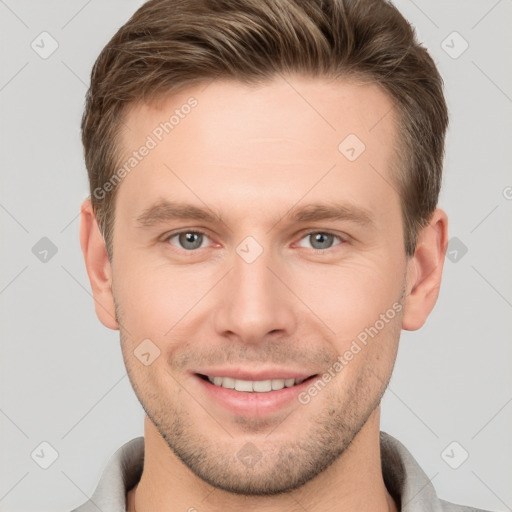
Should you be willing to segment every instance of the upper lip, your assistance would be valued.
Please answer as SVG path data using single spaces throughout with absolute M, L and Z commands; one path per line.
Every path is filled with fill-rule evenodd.
M 194 372 L 195 373 L 211 377 L 228 377 L 239 380 L 258 381 L 284 379 L 305 379 L 314 375 L 317 375 L 313 372 L 306 372 L 298 370 L 286 369 L 281 368 L 260 370 L 257 371 L 240 368 L 228 367 L 224 368 L 200 369 Z

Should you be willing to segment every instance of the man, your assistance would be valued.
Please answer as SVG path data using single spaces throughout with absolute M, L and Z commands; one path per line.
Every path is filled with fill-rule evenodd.
M 380 402 L 393 370 L 401 329 L 416 330 L 424 324 L 438 297 L 447 242 L 447 216 L 438 206 L 447 115 L 440 76 L 430 56 L 416 41 L 411 27 L 392 5 L 382 0 L 237 0 L 153 0 L 144 4 L 103 49 L 93 69 L 82 126 L 91 197 L 81 205 L 81 244 L 99 318 L 106 327 L 120 330 L 122 352 L 131 384 L 146 413 L 143 437 L 125 444 L 110 461 L 93 496 L 76 511 L 233 511 L 453 511 L 476 510 L 442 501 L 407 449 L 379 429 Z

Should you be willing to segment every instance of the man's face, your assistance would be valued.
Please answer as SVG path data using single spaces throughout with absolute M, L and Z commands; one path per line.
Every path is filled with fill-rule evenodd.
M 195 87 L 166 99 L 157 105 L 135 105 L 128 113 L 122 143 L 127 158 L 151 137 L 158 143 L 120 183 L 116 202 L 112 269 L 113 291 L 120 328 L 123 355 L 131 383 L 147 414 L 175 454 L 200 478 L 221 489 L 248 494 L 274 493 L 298 487 L 321 472 L 339 456 L 376 409 L 391 374 L 399 339 L 407 269 L 399 198 L 394 188 L 393 159 L 397 133 L 390 99 L 377 86 L 292 77 L 251 88 L 235 82 L 219 81 Z M 268 380 L 317 376 L 299 385 L 266 392 L 245 392 L 218 387 L 199 375 L 258 381 L 257 389 L 268 389 Z M 193 96 L 198 102 L 160 142 L 154 135 L 154 129 Z M 192 206 L 209 214 L 212 218 L 169 216 L 173 210 L 166 202 Z M 320 205 L 340 210 L 338 218 L 307 217 Z M 312 386 L 329 370 L 334 377 L 311 392 Z M 140 357 L 139 344 L 147 339 L 150 355 Z

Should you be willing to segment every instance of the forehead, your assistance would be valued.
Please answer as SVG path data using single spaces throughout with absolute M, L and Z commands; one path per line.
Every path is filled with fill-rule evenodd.
M 127 110 L 125 118 L 126 128 L 121 132 L 120 143 L 124 164 L 143 146 L 152 147 L 129 170 L 118 189 L 118 200 L 139 211 L 148 207 L 150 202 L 167 197 L 184 199 L 199 205 L 202 198 L 230 207 L 260 209 L 286 207 L 288 202 L 296 202 L 306 195 L 312 200 L 322 196 L 334 201 L 341 193 L 346 199 L 366 202 L 369 207 L 383 194 L 394 195 L 392 166 L 397 142 L 395 116 L 391 99 L 378 85 L 290 76 L 277 78 L 263 85 L 249 86 L 237 82 L 221 80 L 194 86 L 150 104 L 135 103 Z M 238 202 L 230 204 L 235 195 Z

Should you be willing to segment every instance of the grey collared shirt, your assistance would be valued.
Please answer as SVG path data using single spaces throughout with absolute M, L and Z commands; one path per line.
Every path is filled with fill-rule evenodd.
M 385 432 L 380 432 L 380 438 L 382 469 L 385 485 L 397 504 L 400 510 L 404 512 L 487 512 L 475 508 L 453 504 L 438 498 L 432 483 L 406 448 L 397 440 Z M 126 494 L 139 480 L 142 473 L 144 457 L 144 437 L 137 437 L 128 442 L 116 451 L 109 461 L 91 498 L 71 512 L 126 512 Z

